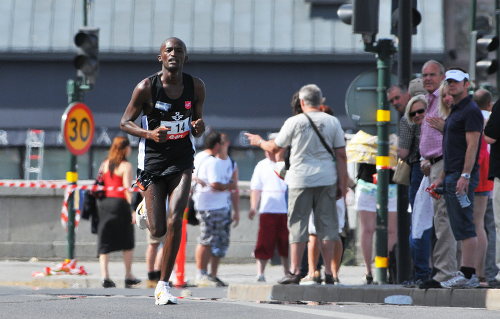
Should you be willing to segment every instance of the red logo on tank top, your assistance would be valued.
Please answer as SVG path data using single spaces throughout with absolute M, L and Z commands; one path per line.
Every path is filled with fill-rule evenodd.
M 190 109 L 191 107 L 191 101 L 185 101 L 185 107 L 186 109 Z

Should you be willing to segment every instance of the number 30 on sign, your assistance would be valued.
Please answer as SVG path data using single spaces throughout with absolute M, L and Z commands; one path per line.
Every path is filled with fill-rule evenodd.
M 81 155 L 86 153 L 90 147 L 93 141 L 95 126 L 94 119 L 91 111 L 85 103 L 77 102 L 69 105 L 62 116 L 61 129 L 67 149 L 74 155 Z

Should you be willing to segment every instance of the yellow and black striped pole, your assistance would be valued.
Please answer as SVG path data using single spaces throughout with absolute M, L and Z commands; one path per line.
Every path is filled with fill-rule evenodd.
M 388 255 L 388 233 L 387 229 L 388 221 L 388 192 L 390 172 L 389 141 L 389 127 L 391 119 L 391 115 L 386 95 L 386 91 L 390 84 L 390 73 L 389 69 L 392 56 L 396 51 L 392 40 L 388 39 L 380 39 L 376 44 L 378 78 L 377 93 L 378 98 L 377 123 L 378 146 L 376 159 L 377 175 L 377 214 L 376 237 L 375 276 L 378 283 L 383 284 L 387 283 Z
M 74 249 L 75 245 L 75 193 L 74 191 L 69 195 L 68 202 L 68 209 L 67 236 L 68 250 L 67 259 L 74 259 L 75 257 Z M 74 154 L 70 154 L 70 165 L 69 169 L 66 173 L 66 180 L 69 185 L 76 185 L 78 180 L 77 165 L 77 158 Z

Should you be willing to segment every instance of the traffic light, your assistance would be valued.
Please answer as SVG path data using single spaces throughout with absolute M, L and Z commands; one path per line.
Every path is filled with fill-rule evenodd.
M 74 38 L 74 42 L 78 50 L 73 62 L 77 72 L 78 76 L 83 78 L 85 83 L 91 85 L 95 84 L 95 82 L 98 72 L 99 67 L 98 58 L 98 44 L 99 28 L 81 28 L 76 34 Z
M 489 59 L 489 53 L 498 49 L 499 45 L 499 40 L 497 36 L 489 35 L 479 36 L 476 40 L 476 57 L 475 62 L 476 75 L 477 79 L 486 77 L 491 74 L 497 72 L 498 68 L 498 61 L 495 59 Z
M 379 17 L 379 0 L 353 0 L 353 4 L 345 4 L 339 7 L 337 13 L 340 19 L 345 23 L 353 26 L 353 33 L 362 34 L 363 40 L 366 43 L 371 43 L 373 42 L 378 31 Z
M 398 36 L 398 32 L 399 10 L 399 3 L 398 5 L 399 0 L 392 0 L 391 13 L 392 11 L 391 18 L 391 34 Z M 412 6 L 412 17 L 411 15 L 412 23 L 412 34 L 417 34 L 417 27 L 420 23 L 422 18 L 420 13 L 417 9 L 417 0 L 411 0 Z
M 481 82 L 487 81 L 488 76 L 498 71 L 498 62 L 497 58 L 498 54 L 499 41 L 498 34 L 493 36 L 493 32 L 495 32 L 493 19 L 491 14 L 483 14 L 478 16 L 474 17 L 470 39 L 470 50 L 469 73 L 472 81 L 475 81 L 477 87 L 486 84 Z M 490 58 L 490 54 L 494 51 L 496 51 L 495 57 Z

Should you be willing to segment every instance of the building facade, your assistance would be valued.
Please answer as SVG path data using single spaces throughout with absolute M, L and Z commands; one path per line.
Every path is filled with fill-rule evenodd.
M 374 54 L 364 53 L 360 36 L 352 34 L 351 27 L 342 23 L 335 14 L 340 4 L 346 1 L 277 0 L 89 0 L 88 26 L 99 27 L 100 69 L 95 88 L 85 94 L 85 102 L 93 111 L 96 123 L 94 145 L 89 153 L 78 158 L 78 169 L 83 179 L 92 177 L 112 138 L 120 133 L 118 126 L 120 118 L 134 87 L 140 80 L 160 69 L 156 59 L 161 41 L 173 35 L 184 40 L 188 48 L 189 61 L 184 70 L 203 79 L 207 89 L 204 114 L 206 125 L 229 133 L 232 139 L 232 155 L 241 167 L 241 179 L 249 179 L 253 166 L 263 155 L 259 152 L 248 148 L 240 137 L 242 131 L 258 132 L 264 135 L 277 130 L 291 113 L 289 102 L 292 94 L 304 84 L 316 83 L 323 89 L 327 104 L 332 108 L 346 130 L 356 130 L 354 123 L 346 116 L 345 93 L 350 83 L 359 73 L 376 69 Z M 0 7 L 6 18 L 0 20 L 0 83 L 1 90 L 0 110 L 4 116 L 0 117 L 0 178 L 22 178 L 27 129 L 43 129 L 46 133 L 42 179 L 63 179 L 70 162 L 60 134 L 61 116 L 67 106 L 66 81 L 76 76 L 72 61 L 75 51 L 73 36 L 83 24 L 83 0 L 2 0 Z M 445 52 L 444 5 L 442 0 L 420 0 L 417 5 L 423 19 L 413 37 L 414 69 L 417 73 L 427 58 L 442 60 Z M 390 37 L 391 0 L 380 0 L 380 37 Z

